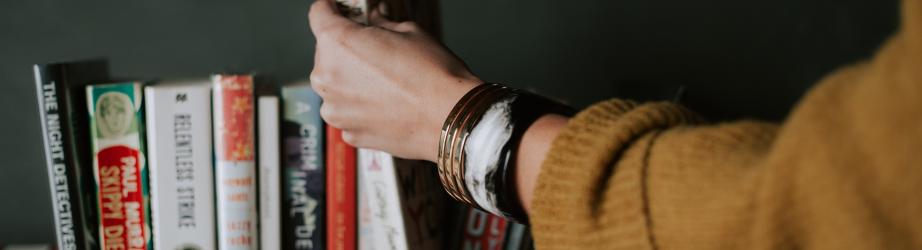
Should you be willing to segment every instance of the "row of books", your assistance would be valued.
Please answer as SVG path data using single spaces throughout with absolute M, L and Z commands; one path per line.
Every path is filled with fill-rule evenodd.
M 478 210 L 459 206 L 444 194 L 432 163 L 399 159 L 379 151 L 352 148 L 342 140 L 340 131 L 323 123 L 319 113 L 321 98 L 304 82 L 276 86 L 262 82 L 256 83 L 250 74 L 216 74 L 207 79 L 144 83 L 137 81 L 110 81 L 106 61 L 83 61 L 79 62 L 34 65 L 34 70 L 44 136 L 45 152 L 59 249 L 490 249 L 530 249 L 530 238 L 526 227 Z

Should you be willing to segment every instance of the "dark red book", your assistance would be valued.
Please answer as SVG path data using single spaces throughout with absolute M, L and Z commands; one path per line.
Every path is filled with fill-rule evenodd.
M 464 214 L 461 243 L 460 249 L 464 250 L 469 249 L 496 250 L 500 250 L 504 249 L 507 230 L 509 222 L 503 218 L 499 216 L 473 208 L 467 208 Z
M 342 134 L 340 130 L 327 125 L 327 164 L 328 168 L 327 175 L 327 239 L 328 249 L 335 250 L 351 250 L 356 249 L 357 208 L 356 183 L 356 149 L 342 141 Z

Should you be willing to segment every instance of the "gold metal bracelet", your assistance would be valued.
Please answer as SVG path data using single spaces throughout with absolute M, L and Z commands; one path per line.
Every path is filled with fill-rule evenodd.
M 480 205 L 474 200 L 469 191 L 465 181 L 466 165 L 466 155 L 465 151 L 467 139 L 471 133 L 472 129 L 479 121 L 490 106 L 499 98 L 509 93 L 510 89 L 506 87 L 494 88 L 484 93 L 465 109 L 461 111 L 464 112 L 464 118 L 453 131 L 454 135 L 451 149 L 449 153 L 451 162 L 451 174 L 454 178 L 454 185 L 458 187 L 457 191 L 461 192 L 464 201 L 473 204 L 476 208 Z
M 464 119 L 462 115 L 467 113 L 470 106 L 478 100 L 479 100 L 483 93 L 489 92 L 489 90 L 498 87 L 491 84 L 471 91 L 472 95 L 466 95 L 467 98 L 462 98 L 456 110 L 450 115 L 454 117 L 445 129 L 446 134 L 446 140 L 443 146 L 443 155 L 440 157 L 443 164 L 441 168 L 445 173 L 443 185 L 448 192 L 456 199 L 460 201 L 467 202 L 471 200 L 467 198 L 462 186 L 457 185 L 456 180 L 458 177 L 454 168 L 458 167 L 451 161 L 451 148 L 456 140 L 456 131 L 459 122 Z
M 444 124 L 440 134 L 439 148 L 437 160 L 440 179 L 446 192 L 455 199 L 469 204 L 474 205 L 473 200 L 460 191 L 465 187 L 456 185 L 458 177 L 455 170 L 451 168 L 457 167 L 451 160 L 451 148 L 456 140 L 455 135 L 455 131 L 461 125 L 457 125 L 462 119 L 461 114 L 469 113 L 468 107 L 480 97 L 485 92 L 489 92 L 489 90 L 502 87 L 501 85 L 495 84 L 483 84 L 476 87 L 464 95 L 455 106 L 449 114 Z

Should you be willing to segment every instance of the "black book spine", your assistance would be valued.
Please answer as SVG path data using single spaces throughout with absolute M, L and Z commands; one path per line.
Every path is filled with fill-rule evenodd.
M 326 172 L 324 148 L 325 140 L 324 125 L 319 113 L 321 99 L 307 84 L 282 87 L 283 113 L 283 120 L 281 124 L 284 173 L 283 177 L 282 230 L 282 248 L 286 250 L 304 250 L 327 249 L 326 239 L 325 208 Z
M 73 249 L 96 249 L 96 228 L 93 222 L 95 216 L 91 207 L 93 196 L 87 193 L 86 171 L 89 164 L 89 143 L 86 136 L 89 131 L 85 122 L 86 108 L 82 87 L 88 79 L 103 79 L 107 75 L 105 62 L 94 61 L 71 64 L 47 64 L 34 66 L 34 74 L 43 135 L 44 151 L 52 201 L 56 237 L 58 249 L 66 250 Z

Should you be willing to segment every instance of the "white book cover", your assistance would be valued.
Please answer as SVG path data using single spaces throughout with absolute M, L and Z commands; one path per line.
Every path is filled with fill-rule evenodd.
M 359 234 L 360 249 L 367 250 L 371 249 L 380 250 L 399 250 L 408 249 L 406 233 L 404 225 L 404 218 L 401 207 L 401 201 L 398 187 L 396 170 L 392 156 L 384 152 L 366 149 L 359 149 L 357 155 L 361 188 L 359 197 L 364 197 L 370 217 L 366 222 L 360 215 L 360 230 L 367 227 L 368 234 Z
M 211 88 L 207 79 L 199 81 L 188 81 L 165 83 L 146 87 L 145 91 L 148 146 L 154 245 L 161 249 L 216 249 L 214 220 L 215 214 L 213 185 L 211 103 Z
M 280 117 L 279 98 L 275 96 L 260 96 L 257 101 L 258 143 L 259 185 L 260 243 L 261 249 L 267 250 L 276 249 L 281 249 L 281 223 L 280 218 L 281 206 L 280 173 L 281 169 L 280 148 Z

